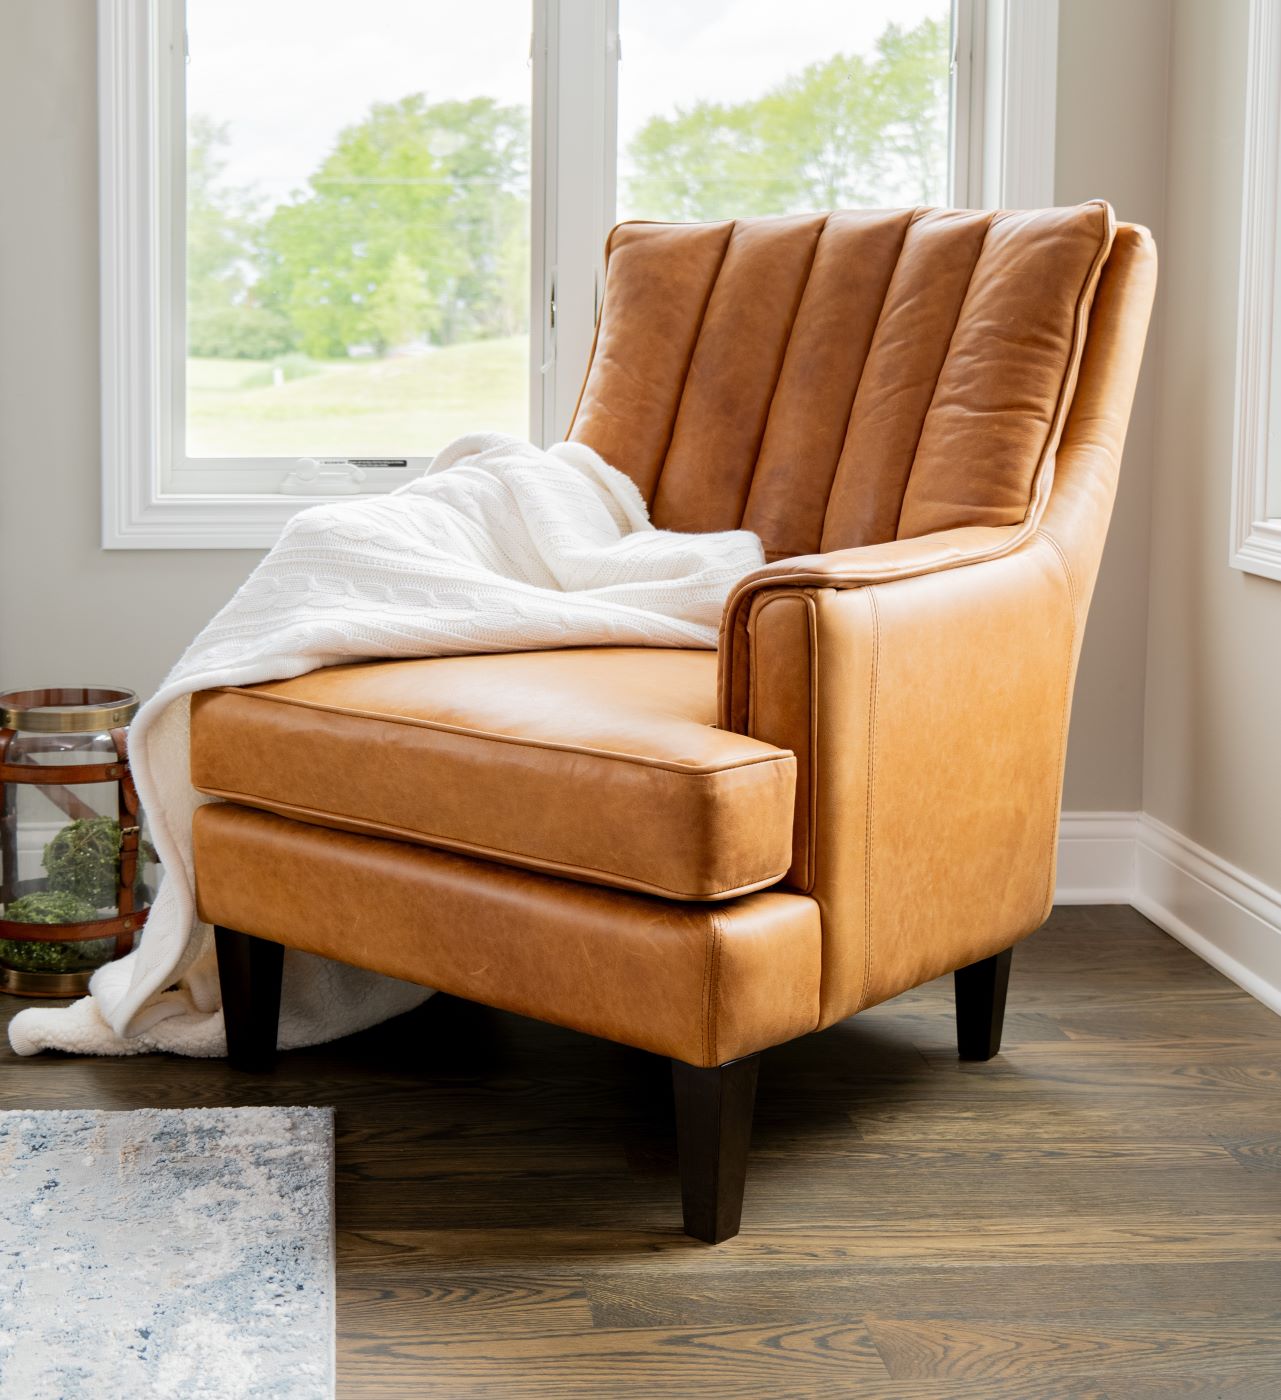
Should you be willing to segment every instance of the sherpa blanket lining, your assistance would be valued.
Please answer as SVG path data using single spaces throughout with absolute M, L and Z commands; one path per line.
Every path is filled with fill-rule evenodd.
M 134 721 L 129 735 L 133 772 L 165 874 L 137 950 L 95 972 L 88 996 L 67 1008 L 27 1008 L 10 1021 L 10 1044 L 24 1056 L 49 1048 L 99 1055 L 169 1051 L 197 1057 L 226 1054 L 212 931 L 195 918 L 190 822 L 203 797 L 189 784 L 190 695 L 203 689 L 284 679 L 337 663 L 376 658 L 424 657 L 589 645 L 713 648 L 725 598 L 734 581 L 764 562 L 760 542 L 746 531 L 683 535 L 654 528 L 636 485 L 583 444 L 564 443 L 546 451 L 507 437 L 471 434 L 440 452 L 425 475 L 387 496 L 318 505 L 293 516 L 276 545 L 222 611 L 205 627 Z M 431 994 L 424 988 L 291 950 L 286 955 L 279 1042 L 283 1048 L 319 1043 L 360 1030 L 414 1007 Z

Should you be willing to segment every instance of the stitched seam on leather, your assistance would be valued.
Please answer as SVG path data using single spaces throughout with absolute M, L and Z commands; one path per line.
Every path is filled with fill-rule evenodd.
M 816 605 L 812 590 L 777 589 L 754 595 L 747 616 L 748 639 L 747 650 L 749 676 L 746 720 L 748 737 L 757 737 L 756 697 L 758 690 L 758 646 L 754 628 L 761 614 L 773 601 L 798 598 L 806 609 L 807 678 L 809 687 L 808 733 L 804 760 L 807 765 L 807 820 L 804 862 L 800 883 L 787 886 L 805 893 L 812 893 L 815 878 L 817 806 L 816 792 L 819 768 L 817 754 L 818 734 L 817 677 L 818 653 Z M 797 750 L 780 750 L 792 753 L 796 760 L 799 773 L 802 756 Z
M 700 314 L 698 324 L 682 378 L 680 388 L 663 452 L 650 497 L 651 508 L 656 501 L 667 463 L 688 385 L 688 380 L 704 328 L 707 312 L 723 269 L 738 223 L 735 219 L 731 225 L 710 283 Z
M 700 1002 L 702 1024 L 700 1030 L 700 1045 L 702 1057 L 706 1063 L 709 1059 L 708 1036 L 710 1013 L 710 1001 L 709 996 L 711 959 L 715 933 L 714 920 L 711 920 L 705 936 L 705 947 L 703 979 Z
M 1044 539 L 1051 547 L 1057 555 L 1063 569 L 1068 587 L 1075 632 L 1075 623 L 1079 615 L 1079 602 L 1077 589 L 1071 565 L 1065 553 L 1057 540 L 1045 530 L 1039 530 L 1034 538 Z
M 853 386 L 847 411 L 846 422 L 836 460 L 830 477 L 828 494 L 820 524 L 819 538 L 815 548 L 821 551 L 827 528 L 827 520 L 849 437 L 858 392 L 876 341 L 876 335 L 883 319 L 885 304 L 910 231 L 923 210 L 916 208 L 905 222 L 900 240 L 889 275 L 883 288 L 874 326 L 859 371 L 858 377 Z
M 878 607 L 874 590 L 868 590 L 866 595 L 869 602 L 872 627 L 871 670 L 869 689 L 867 783 L 865 818 L 865 860 L 864 877 L 865 899 L 865 951 L 864 972 L 858 1005 L 860 1010 L 866 1003 L 871 983 L 873 899 L 873 827 L 875 804 L 876 746 L 877 715 L 879 695 L 880 625 Z
M 245 699 L 292 706 L 347 718 L 399 725 L 516 746 L 597 758 L 665 770 L 681 777 L 714 777 L 723 772 L 758 764 L 785 761 L 791 753 L 782 751 L 739 758 L 712 766 L 683 764 L 642 755 L 578 746 L 523 736 L 507 735 L 408 716 L 327 705 L 318 702 L 267 693 L 243 687 L 221 686 L 212 688 L 209 693 L 232 694 Z
M 708 1036 L 707 1051 L 711 1064 L 719 1064 L 717 1019 L 719 1007 L 719 965 L 723 926 L 723 921 L 719 913 L 713 911 L 710 918 L 711 930 L 710 940 L 711 948 L 710 977 L 708 995 Z
M 806 591 L 804 595 L 807 605 L 809 632 L 808 640 L 810 667 L 809 780 L 808 825 L 806 848 L 805 893 L 812 893 L 816 881 L 818 806 L 817 793 L 821 769 L 819 759 L 819 668 L 820 662 L 818 641 L 817 602 L 812 592 Z
M 757 678 L 757 655 L 758 649 L 755 628 L 760 612 L 770 596 L 764 593 L 760 598 L 754 600 L 747 619 L 748 637 L 748 682 L 746 728 L 747 736 L 755 738 L 757 725 L 756 713 L 757 709 L 756 700 L 758 683 Z
M 1064 776 L 1064 765 L 1073 659 L 1076 644 L 1077 626 L 1076 596 L 1072 575 L 1065 556 L 1055 540 L 1045 534 L 1064 571 L 1071 607 L 1071 630 L 1060 705 L 1060 720 L 1058 744 L 1058 780 L 1056 784 L 1055 799 L 1051 807 L 1047 859 L 1047 879 L 1042 901 L 1043 909 L 1052 901 L 1058 826 L 1058 816 L 1061 805 Z
M 976 270 L 982 259 L 990 233 L 996 219 L 993 214 L 988 219 L 966 282 L 964 291 L 959 301 L 954 321 L 948 336 L 947 347 L 939 366 L 929 403 L 918 427 L 916 438 L 912 451 L 895 522 L 894 538 L 898 538 L 898 530 L 902 520 L 903 507 L 915 469 L 921 440 L 938 395 L 938 388 L 951 356 L 954 339 L 970 295 Z
M 761 616 L 771 603 L 794 596 L 794 591 L 787 589 L 764 590 L 752 598 L 747 617 L 747 661 L 748 679 L 746 725 L 744 736 L 765 744 L 769 741 L 759 739 L 756 700 L 758 689 L 758 666 L 757 661 L 760 644 L 757 632 Z M 790 750 L 778 750 L 782 752 L 793 752 Z
M 739 596 L 732 591 L 723 611 L 718 641 L 718 701 L 717 717 L 719 726 L 731 732 L 739 731 L 739 710 L 743 709 L 743 723 L 745 727 L 750 697 L 743 699 L 741 691 L 750 681 L 750 619 L 752 606 L 757 595 L 753 591 Z
M 738 512 L 738 528 L 742 528 L 755 479 L 757 467 L 772 413 L 781 377 L 793 337 L 800 309 L 810 281 L 819 245 L 826 230 L 830 218 L 829 214 L 824 216 L 811 249 L 805 273 L 794 300 L 789 319 L 787 333 L 775 367 L 770 391 L 752 457 L 752 467 Z
M 336 830 L 352 830 L 357 834 L 404 841 L 419 846 L 478 855 L 489 858 L 496 857 L 517 867 L 574 875 L 597 876 L 602 884 L 673 900 L 703 902 L 738 896 L 768 888 L 782 879 L 786 871 L 746 884 L 739 884 L 701 893 L 678 891 L 631 876 L 581 863 L 559 862 L 523 852 L 510 851 L 493 844 L 482 844 L 350 815 L 321 810 L 253 794 L 210 786 L 193 784 L 200 793 L 220 799 L 231 804 L 298 818 L 301 823 Z

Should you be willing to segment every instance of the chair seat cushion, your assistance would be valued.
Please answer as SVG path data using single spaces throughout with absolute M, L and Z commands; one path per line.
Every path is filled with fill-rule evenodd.
M 720 900 L 775 884 L 790 867 L 795 756 L 751 738 L 715 728 L 716 653 L 635 648 L 593 648 L 343 665 L 280 682 L 203 692 L 192 699 L 191 781 L 202 793 L 308 822 L 480 855 L 488 859 L 676 899 Z

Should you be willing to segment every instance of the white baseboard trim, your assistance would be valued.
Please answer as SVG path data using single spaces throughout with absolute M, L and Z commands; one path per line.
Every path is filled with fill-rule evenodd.
M 1061 815 L 1055 904 L 1128 904 L 1132 902 L 1136 878 L 1136 844 L 1140 814 L 1136 812 L 1066 812 Z
M 1136 890 L 1132 903 L 1134 907 L 1272 1010 L 1281 1015 L 1281 893 L 1146 814 L 1140 822 L 1136 854 Z
M 1270 1009 L 1281 1015 L 1281 893 L 1145 813 L 1064 813 L 1061 820 L 1056 904 L 1128 903 Z

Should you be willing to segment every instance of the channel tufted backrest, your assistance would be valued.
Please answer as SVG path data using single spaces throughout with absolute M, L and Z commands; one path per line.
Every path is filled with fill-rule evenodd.
M 1075 382 L 1091 300 L 1116 227 L 1109 206 L 1099 203 L 1024 213 L 928 209 L 844 212 L 694 225 L 623 223 L 609 237 L 605 292 L 595 345 L 570 437 L 589 444 L 638 483 L 659 527 L 694 532 L 743 526 L 760 534 L 770 559 L 875 543 L 961 526 L 1015 524 L 1024 519 L 1038 468 L 1054 451 Z

